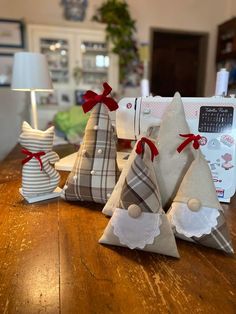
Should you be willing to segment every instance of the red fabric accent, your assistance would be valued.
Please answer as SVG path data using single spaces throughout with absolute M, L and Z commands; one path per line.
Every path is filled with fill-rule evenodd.
M 113 111 L 117 109 L 118 108 L 118 104 L 117 103 L 113 98 L 109 97 L 107 97 L 109 93 L 113 90 L 112 89 L 106 82 L 104 83 L 103 84 L 104 90 L 102 94 L 100 95 L 99 95 L 89 89 L 83 96 L 85 102 L 82 106 L 85 113 L 89 112 L 95 105 L 99 103 L 103 103 L 107 106 L 110 111 Z
M 46 153 L 42 151 L 35 153 L 33 153 L 29 151 L 28 150 L 23 148 L 21 151 L 23 154 L 29 156 L 22 160 L 22 162 L 23 165 L 28 162 L 33 158 L 37 159 L 39 161 L 41 170 L 42 172 L 42 166 L 43 166 L 41 158 L 41 156 L 45 155 Z
M 202 137 L 198 134 L 199 135 L 189 134 L 178 134 L 182 137 L 186 138 L 186 140 L 182 143 L 181 143 L 177 149 L 178 152 L 180 153 L 189 143 L 193 142 L 193 147 L 194 149 L 198 149 L 200 145 L 199 142 L 199 141 L 201 138 Z
M 151 159 L 153 162 L 154 157 L 158 155 L 159 152 L 158 151 L 154 143 L 150 140 L 148 138 L 142 137 L 138 142 L 136 148 L 136 153 L 138 154 L 142 154 L 144 151 L 144 144 L 146 143 L 149 147 L 151 151 Z

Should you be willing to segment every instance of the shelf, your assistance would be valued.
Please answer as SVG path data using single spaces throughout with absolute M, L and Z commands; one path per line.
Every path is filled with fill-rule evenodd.
M 52 104 L 45 104 L 41 105 L 43 104 L 38 104 L 37 107 L 38 110 L 58 110 L 60 108 L 59 105 L 55 104 L 56 105 Z
M 107 74 L 108 73 L 108 69 L 100 70 L 93 69 L 95 70 L 91 69 L 92 70 L 88 69 L 82 69 L 82 72 L 86 73 L 101 74 Z
M 236 51 L 231 51 L 233 52 L 222 53 L 219 55 L 217 55 L 217 60 L 216 58 L 217 62 L 233 59 L 236 59 Z
M 57 69 L 51 68 L 49 65 L 49 70 L 52 72 L 69 72 L 68 68 L 66 69 Z
M 233 18 L 229 20 L 218 26 L 218 40 L 217 44 L 216 63 L 218 63 L 224 61 L 226 61 L 232 59 L 236 59 L 236 18 Z
M 40 48 L 43 49 L 48 49 L 48 50 L 53 52 L 56 51 L 65 50 L 69 50 L 69 46 L 67 45 L 63 45 L 59 47 L 61 48 L 56 48 L 54 51 L 50 49 L 50 46 L 54 44 L 47 44 L 49 45 L 41 44 L 40 43 Z
M 106 49 L 101 49 L 103 48 L 99 49 L 86 49 L 83 53 L 83 54 L 90 53 L 103 53 L 108 54 L 108 50 Z

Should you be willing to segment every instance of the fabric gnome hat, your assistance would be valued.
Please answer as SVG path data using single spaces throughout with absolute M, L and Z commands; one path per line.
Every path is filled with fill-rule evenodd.
M 180 145 L 182 141 L 180 134 L 189 134 L 190 132 L 186 119 L 182 101 L 179 93 L 176 92 L 172 101 L 164 113 L 160 127 L 158 137 L 158 142 L 159 158 L 156 158 L 155 165 L 158 183 L 162 199 L 163 208 L 167 211 L 175 195 L 182 180 L 194 157 L 191 148 L 186 148 L 180 155 L 175 149 Z
M 131 152 L 127 161 L 125 162 L 121 173 L 114 189 L 112 193 L 104 207 L 102 211 L 103 214 L 107 216 L 112 216 L 116 208 L 119 207 L 120 199 L 123 186 L 128 172 L 137 154 L 136 152 L 136 148 L 139 141 L 139 139 L 134 146 Z M 148 133 L 145 137 L 151 138 L 153 142 L 155 142 L 154 137 L 156 138 L 156 128 L 152 128 L 146 132 Z
M 143 138 L 137 143 L 136 150 L 136 155 L 127 173 L 121 192 L 119 204 L 119 208 L 116 208 L 102 236 L 98 243 L 129 247 L 131 249 L 139 249 L 171 256 L 175 257 L 179 257 L 174 236 L 167 218 L 161 206 L 161 199 L 156 179 L 156 176 L 152 161 L 158 152 L 154 144 L 148 138 Z
M 125 179 L 130 168 L 137 154 L 136 153 L 136 145 L 135 145 L 129 156 L 128 160 L 125 163 L 121 173 L 115 187 L 112 192 L 102 211 L 102 213 L 108 216 L 112 216 L 116 208 L 119 207 L 120 197 Z
M 114 130 L 109 115 L 108 110 L 112 111 L 118 109 L 118 104 L 112 98 L 108 96 L 112 89 L 107 83 L 103 83 L 104 91 L 100 96 L 91 91 L 87 91 L 84 96 L 85 102 L 83 108 L 85 113 L 91 110 L 90 116 L 86 126 L 83 141 L 79 149 L 75 163 L 71 172 L 68 177 L 66 184 L 63 189 L 62 197 L 67 200 L 71 201 L 75 201 L 79 200 L 84 201 L 92 201 L 105 204 L 112 192 L 118 178 L 119 172 L 116 160 L 116 144 Z
M 195 160 L 193 161 L 184 178 L 175 197 L 171 207 L 168 213 L 168 217 L 171 224 L 175 230 L 177 237 L 209 247 L 225 251 L 227 253 L 234 253 L 224 215 L 223 209 L 220 204 L 217 197 L 215 188 L 210 170 L 208 164 L 199 149 L 198 151 Z
M 53 166 L 59 160 L 59 156 L 53 151 L 52 151 L 54 135 L 54 127 L 49 127 L 46 131 L 42 131 L 37 129 L 33 129 L 28 123 L 24 121 L 22 125 L 22 132 L 19 138 L 19 142 L 23 148 L 22 148 L 21 152 L 23 153 L 25 158 L 22 161 L 23 166 L 22 171 L 22 191 L 23 195 L 28 197 L 48 194 L 53 192 L 57 187 L 60 180 L 60 176 Z

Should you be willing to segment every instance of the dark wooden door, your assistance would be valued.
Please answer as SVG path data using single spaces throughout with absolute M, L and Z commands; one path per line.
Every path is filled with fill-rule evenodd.
M 195 97 L 196 96 L 203 96 L 204 92 L 205 61 L 206 51 L 206 45 L 207 35 L 196 35 L 181 33 L 174 33 L 160 32 L 154 30 L 153 33 L 152 54 L 151 59 L 151 92 L 153 95 L 172 96 L 177 91 L 179 91 L 181 95 L 186 97 L 189 96 Z

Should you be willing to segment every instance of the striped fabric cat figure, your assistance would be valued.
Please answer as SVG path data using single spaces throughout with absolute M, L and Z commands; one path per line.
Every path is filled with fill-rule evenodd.
M 48 194 L 54 191 L 58 185 L 60 180 L 60 174 L 56 171 L 52 165 L 59 160 L 59 156 L 54 152 L 52 150 L 54 134 L 54 127 L 51 127 L 45 131 L 34 129 L 26 122 L 23 122 L 22 128 L 22 132 L 19 139 L 19 142 L 23 148 L 22 149 L 22 153 L 26 156 L 22 161 L 23 166 L 22 173 L 22 189 L 23 195 L 28 196 Z

